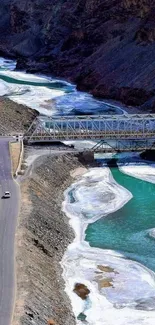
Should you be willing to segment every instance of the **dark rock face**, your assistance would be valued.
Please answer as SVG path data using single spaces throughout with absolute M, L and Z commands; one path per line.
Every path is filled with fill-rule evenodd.
M 0 9 L 0 51 L 5 54 L 14 55 L 18 58 L 18 68 L 26 67 L 30 72 L 41 71 L 64 77 L 77 83 L 79 89 L 89 91 L 98 97 L 101 97 L 120 100 L 126 104 L 131 105 L 142 105 L 148 109 L 151 100 L 151 111 L 155 110 L 154 98 L 155 94 L 155 0 L 37 0 L 1 0 Z
M 155 161 L 155 150 L 147 150 L 143 152 L 140 154 L 140 156 L 141 158 L 146 160 Z

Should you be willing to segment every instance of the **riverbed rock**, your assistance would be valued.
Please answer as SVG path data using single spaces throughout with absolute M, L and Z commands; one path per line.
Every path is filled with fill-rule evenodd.
M 76 283 L 73 291 L 83 300 L 87 299 L 88 295 L 89 295 L 90 291 L 87 287 L 87 286 L 81 283 Z
M 113 273 L 114 271 L 114 269 L 108 266 L 98 265 L 97 267 L 100 271 L 109 273 Z
M 48 325 L 56 325 L 56 323 L 53 319 L 49 319 L 48 321 Z

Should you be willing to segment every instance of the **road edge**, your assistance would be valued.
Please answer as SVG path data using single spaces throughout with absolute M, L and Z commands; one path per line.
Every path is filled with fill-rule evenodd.
M 18 211 L 18 213 L 16 217 L 16 227 L 14 237 L 14 287 L 13 298 L 12 311 L 10 321 L 10 325 L 14 324 L 13 323 L 14 313 L 16 303 L 17 291 L 17 278 L 16 257 L 16 233 L 18 221 L 18 219 L 20 211 L 21 195 L 19 182 L 16 180 L 13 174 L 13 165 L 11 156 L 11 152 L 10 143 L 11 143 L 9 140 L 9 152 L 11 164 L 11 175 L 13 182 L 15 182 L 16 185 L 18 189 L 19 193 Z

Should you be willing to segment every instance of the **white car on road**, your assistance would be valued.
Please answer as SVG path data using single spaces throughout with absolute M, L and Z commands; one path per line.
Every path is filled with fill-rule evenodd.
M 4 196 L 3 194 L 2 198 L 10 198 L 11 196 L 10 192 L 9 191 L 5 191 Z

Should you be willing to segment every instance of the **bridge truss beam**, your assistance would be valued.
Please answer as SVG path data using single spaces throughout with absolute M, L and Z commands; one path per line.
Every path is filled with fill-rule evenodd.
M 136 148 L 141 147 L 142 143 L 144 148 L 144 142 L 151 140 L 155 140 L 155 114 L 141 114 L 127 115 L 124 114 L 120 115 L 109 115 L 87 116 L 80 116 L 46 117 L 39 117 L 35 119 L 28 130 L 24 136 L 24 140 L 29 143 L 40 142 L 53 142 L 57 141 L 78 140 L 92 140 L 101 141 L 117 140 L 117 147 L 120 146 L 120 141 L 126 145 L 125 142 L 128 140 L 133 148 L 133 142 L 138 141 L 139 143 Z
M 109 153 L 110 152 L 129 152 L 133 151 L 137 152 L 138 151 L 140 152 L 147 149 L 155 150 L 155 141 L 150 140 L 146 139 L 146 140 L 141 139 L 143 140 L 137 139 L 139 140 L 115 140 L 111 141 L 101 140 L 94 145 L 91 149 L 91 151 L 98 153 L 97 152 Z

